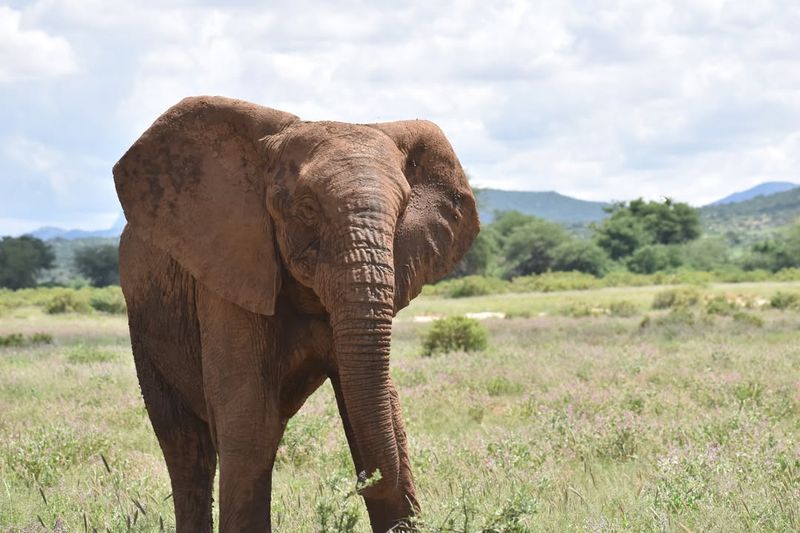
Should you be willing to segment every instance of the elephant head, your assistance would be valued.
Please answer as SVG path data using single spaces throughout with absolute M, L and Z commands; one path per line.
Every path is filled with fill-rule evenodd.
M 274 315 L 282 278 L 288 276 L 312 290 L 328 312 L 333 333 L 335 357 L 344 398 L 366 475 L 380 469 L 381 480 L 364 492 L 371 497 L 387 496 L 398 483 L 399 462 L 389 383 L 389 354 L 392 317 L 428 284 L 446 274 L 465 254 L 478 231 L 476 206 L 464 172 L 443 133 L 431 122 L 416 120 L 366 125 L 300 121 L 295 115 L 223 97 L 193 97 L 183 100 L 159 117 L 114 167 L 115 184 L 129 224 L 137 233 L 168 252 L 199 281 L 224 298 L 254 313 Z

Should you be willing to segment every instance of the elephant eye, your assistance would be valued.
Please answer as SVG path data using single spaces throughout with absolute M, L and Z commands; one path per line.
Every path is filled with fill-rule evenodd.
M 302 221 L 302 222 L 308 226 L 313 227 L 318 224 L 318 215 L 316 207 L 311 198 L 301 200 L 297 205 L 296 210 L 297 215 Z

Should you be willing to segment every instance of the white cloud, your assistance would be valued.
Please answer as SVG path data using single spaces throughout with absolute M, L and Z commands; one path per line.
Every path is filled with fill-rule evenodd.
M 27 206 L 18 201 L 4 207 L 4 213 L 20 216 L 26 212 L 44 213 L 51 218 L 59 218 L 59 211 L 80 212 L 82 217 L 91 219 L 97 215 L 106 216 L 113 212 L 118 212 L 118 204 L 114 199 L 114 187 L 105 161 L 84 155 L 65 152 L 29 138 L 19 136 L 0 139 L 0 158 L 4 163 L 3 174 L 0 178 L 0 197 L 15 199 L 21 198 L 31 204 Z
M 68 41 L 62 37 L 53 36 L 41 30 L 21 27 L 21 13 L 5 6 L 0 6 L 0 84 L 16 81 L 56 77 L 76 70 L 76 59 Z
M 38 121 L 50 128 L 82 128 L 81 122 L 49 124 L 46 116 L 61 105 L 104 115 L 104 123 L 77 151 L 48 140 L 48 147 L 76 159 L 98 161 L 96 178 L 91 165 L 77 165 L 67 173 L 58 165 L 37 174 L 55 192 L 62 180 L 74 187 L 85 178 L 94 187 L 111 180 L 107 171 L 127 146 L 166 108 L 189 94 L 224 94 L 287 110 L 309 120 L 328 119 L 362 122 L 426 117 L 439 123 L 451 139 L 465 167 L 480 185 L 514 189 L 553 190 L 589 199 L 620 199 L 669 196 L 701 204 L 768 179 L 800 181 L 800 31 L 800 4 L 790 0 L 751 2 L 724 0 L 566 0 L 559 2 L 540 0 L 405 2 L 346 0 L 334 3 L 300 0 L 291 3 L 236 1 L 225 4 L 179 0 L 124 2 L 120 0 L 38 0 L 18 11 L 0 7 L 0 21 L 14 33 L 63 44 L 69 57 L 81 56 L 80 87 L 66 101 L 57 88 L 42 88 L 40 95 L 50 105 L 37 107 Z M 33 139 L 52 137 L 25 125 L 13 129 L 0 123 L 0 137 Z M 41 69 L 40 54 L 30 53 L 24 68 Z M 110 136 L 115 140 L 102 151 L 94 146 Z M 113 204 L 113 190 L 108 186 L 102 201 Z

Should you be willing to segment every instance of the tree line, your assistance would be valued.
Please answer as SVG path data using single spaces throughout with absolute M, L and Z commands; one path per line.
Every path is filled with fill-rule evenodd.
M 666 199 L 662 202 L 638 200 L 620 202 L 607 209 L 609 215 L 602 221 L 592 225 L 581 235 L 573 234 L 560 224 L 514 211 L 497 213 L 492 223 L 484 224 L 470 251 L 449 277 L 480 275 L 505 279 L 556 271 L 577 271 L 600 277 L 611 271 L 625 270 L 639 274 L 650 274 L 684 268 L 705 271 L 734 267 L 746 270 L 765 270 L 775 272 L 785 268 L 800 267 L 800 222 L 742 252 L 734 250 L 724 239 L 703 237 L 698 210 L 686 204 Z M 18 289 L 46 283 L 46 272 L 54 266 L 55 255 L 50 244 L 30 236 L 0 238 L 0 287 Z M 84 245 L 76 251 L 72 260 L 72 269 L 92 285 L 100 287 L 119 283 L 118 248 L 115 244 Z
M 54 268 L 56 257 L 51 245 L 37 238 L 25 235 L 20 237 L 3 237 L 0 241 L 0 288 L 17 289 L 32 287 L 39 285 L 51 285 L 51 282 L 45 281 L 47 271 Z M 71 263 L 76 275 L 84 277 L 92 286 L 101 287 L 119 284 L 118 246 L 111 244 L 83 246 L 76 251 Z
M 666 199 L 660 202 L 638 199 L 628 202 L 620 202 L 607 209 L 608 215 L 603 221 L 590 225 L 582 235 L 571 234 L 563 225 L 513 211 L 496 213 L 493 223 L 484 224 L 472 248 L 451 277 L 478 275 L 510 279 L 515 277 L 562 271 L 578 271 L 600 277 L 611 271 L 625 270 L 639 274 L 673 271 L 680 268 L 708 271 L 733 267 L 748 270 L 762 269 L 775 272 L 785 268 L 800 267 L 800 223 L 745 250 L 736 250 L 722 238 L 703 237 L 698 210 L 687 204 Z

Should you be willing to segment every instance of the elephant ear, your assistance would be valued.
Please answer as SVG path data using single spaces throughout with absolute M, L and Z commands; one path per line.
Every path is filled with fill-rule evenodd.
M 375 124 L 371 126 L 380 130 L 392 139 L 404 157 L 404 174 L 411 188 L 411 194 L 405 210 L 398 221 L 394 244 L 395 280 L 395 313 L 406 306 L 421 290 L 423 285 L 436 281 L 449 273 L 468 251 L 479 230 L 479 224 L 475 200 L 465 174 L 450 144 L 439 127 L 428 121 L 415 120 Z
M 273 315 L 280 282 L 280 266 L 273 234 L 272 222 L 266 210 L 263 156 L 258 146 L 258 139 L 277 132 L 298 118 L 293 115 L 242 101 L 219 97 L 192 97 L 183 100 L 164 113 L 132 146 L 114 167 L 114 179 L 119 198 L 130 226 L 139 235 L 166 251 L 199 281 L 224 298 L 252 312 Z

